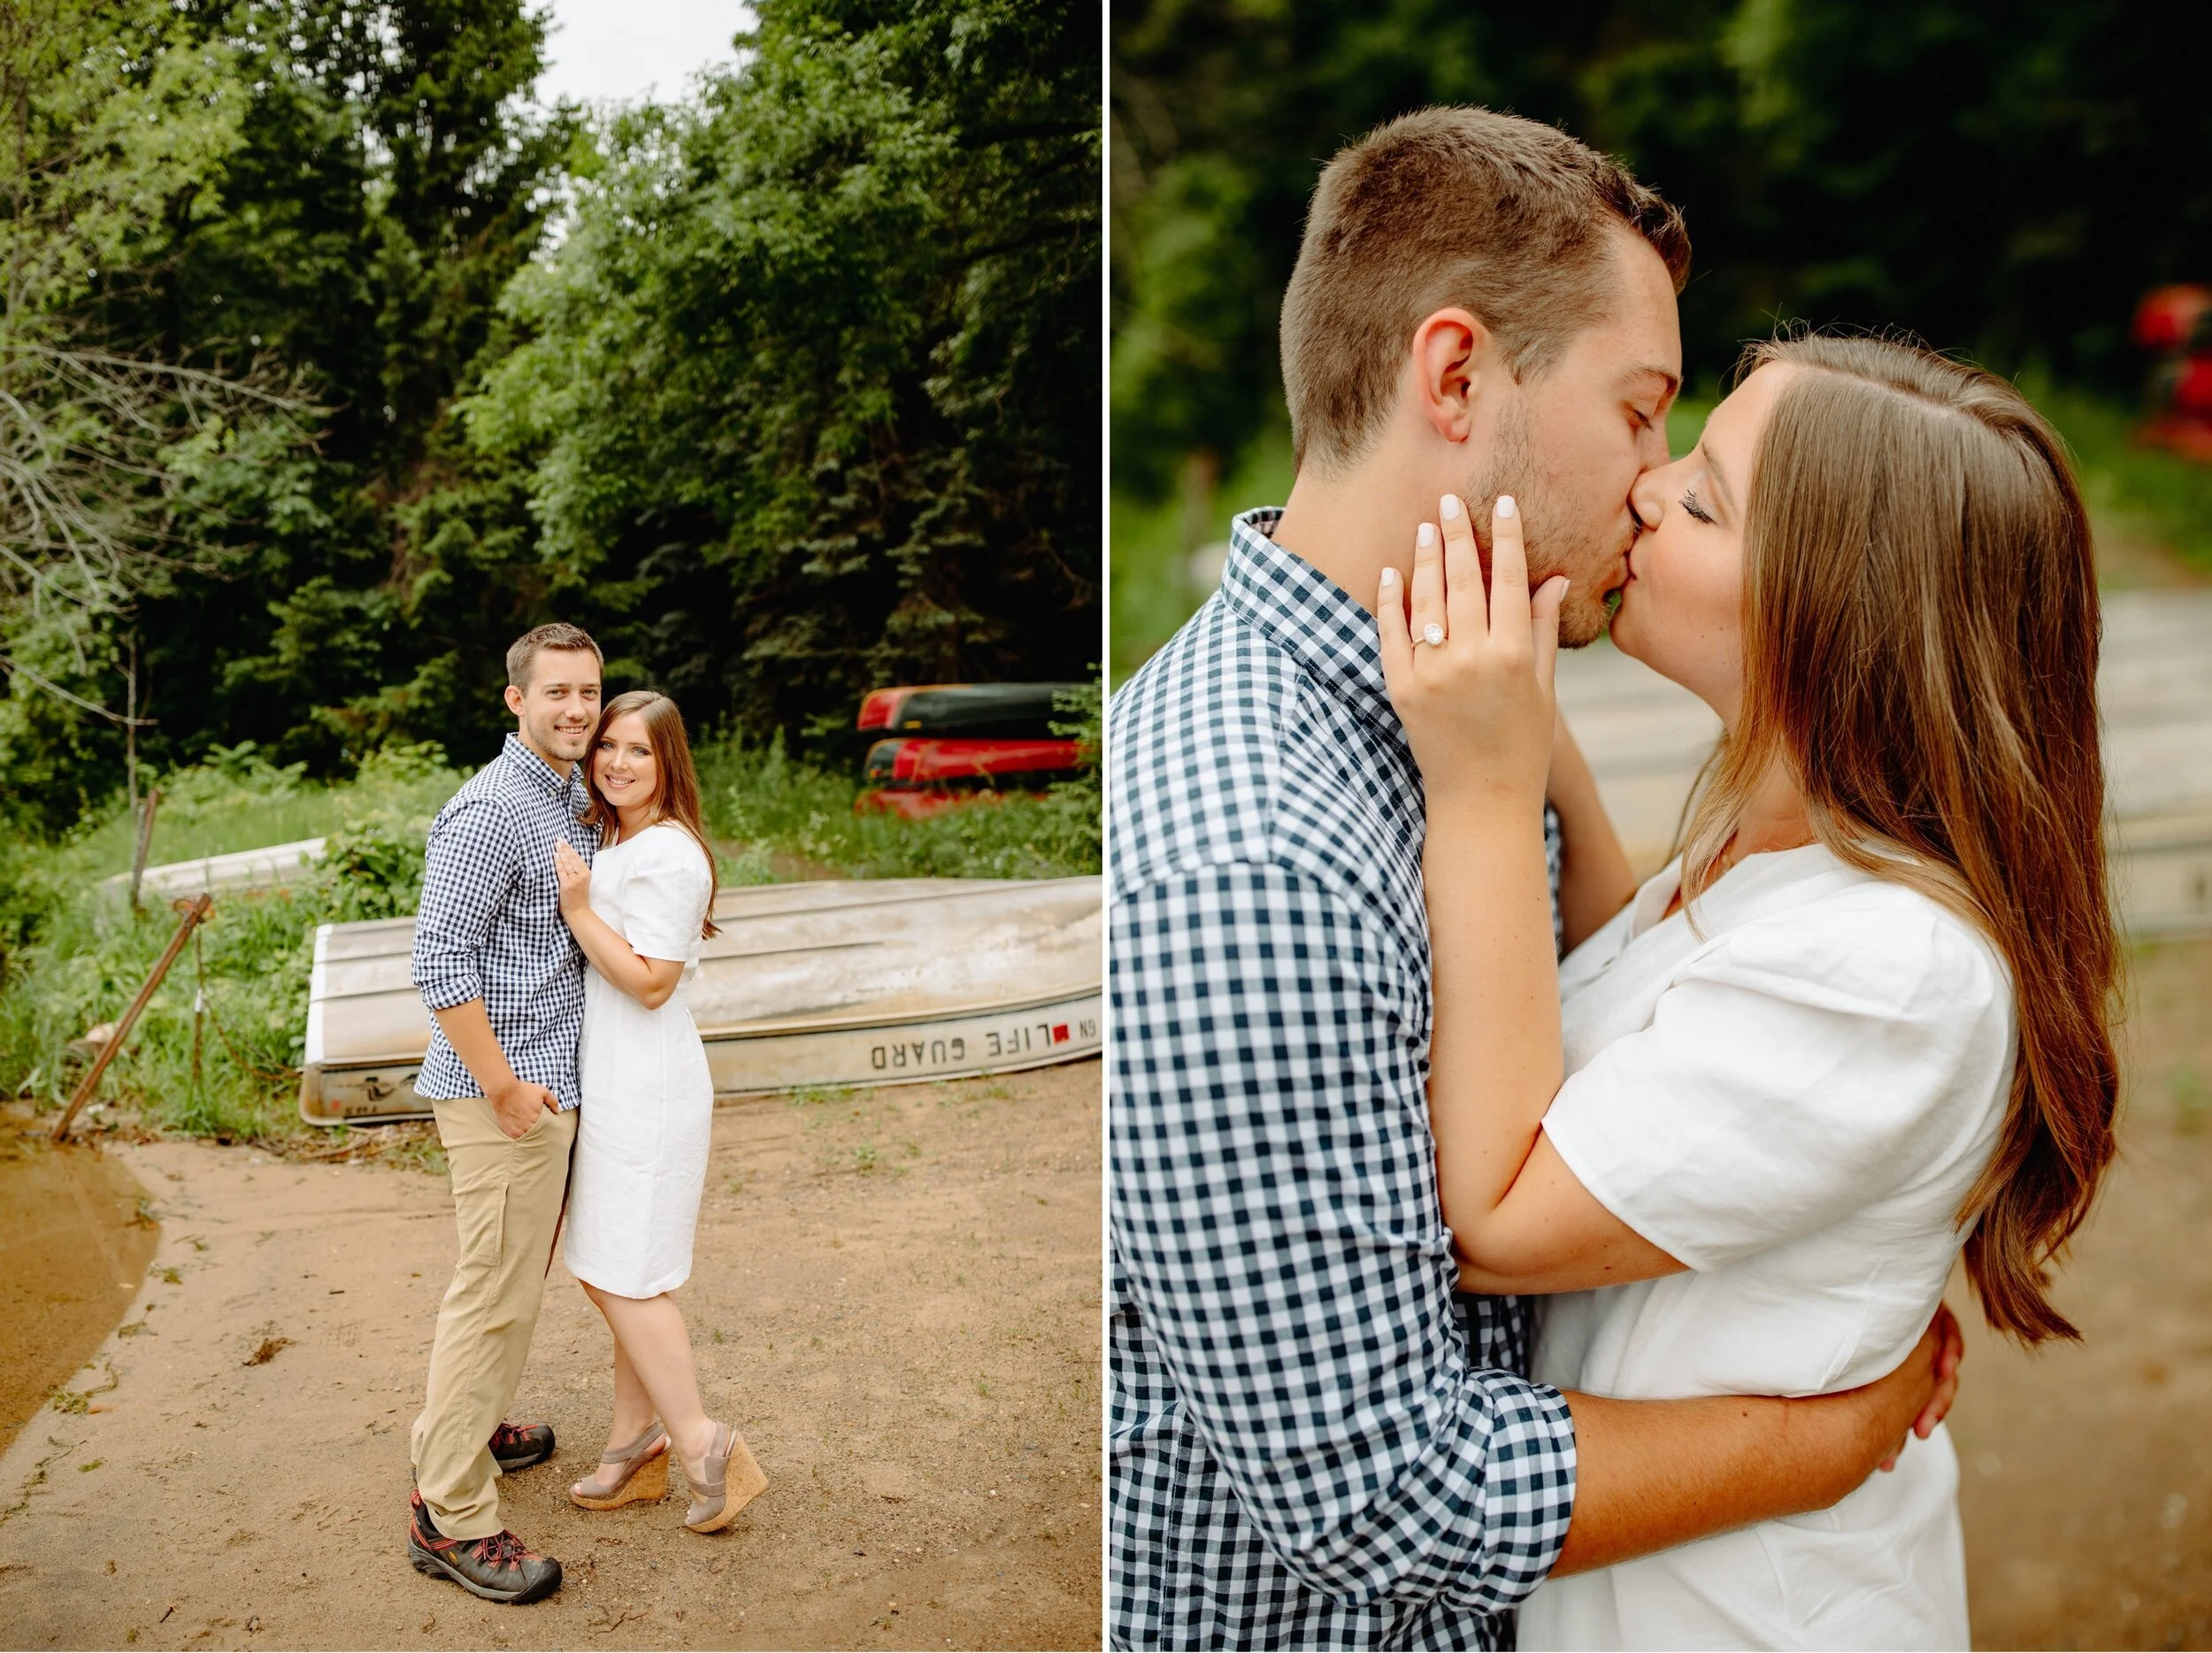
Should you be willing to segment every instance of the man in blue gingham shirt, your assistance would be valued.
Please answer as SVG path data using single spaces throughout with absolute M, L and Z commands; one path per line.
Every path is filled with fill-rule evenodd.
M 416 1090 L 426 1098 L 453 1099 L 484 1094 L 434 1015 L 480 998 L 514 1076 L 552 1091 L 563 1111 L 579 1106 L 577 1054 L 585 996 L 583 956 L 559 913 L 553 845 L 566 839 L 589 861 L 597 846 L 597 828 L 579 822 L 588 800 L 580 764 L 560 774 L 516 733 L 509 733 L 498 758 L 470 780 L 440 812 L 431 829 L 412 957 L 412 977 L 434 1018 L 434 1032 Z
M 454 1196 L 457 1249 L 454 1275 L 441 1302 L 421 1411 L 410 1437 L 417 1488 L 410 1504 L 407 1551 L 416 1569 L 504 1603 L 540 1600 L 560 1586 L 559 1562 L 531 1551 L 503 1526 L 497 1479 L 547 1459 L 556 1446 L 551 1426 L 504 1421 L 526 1364 L 561 1218 L 580 1102 L 577 1060 L 585 1001 L 584 958 L 559 911 L 555 847 L 565 839 L 589 861 L 599 834 L 578 819 L 588 803 L 582 768 L 601 712 L 602 657 L 588 634 L 560 623 L 534 629 L 509 650 L 505 705 L 518 721 L 496 757 L 462 788 L 432 825 L 411 970 L 434 1027 L 415 1088 L 434 1108 Z
M 1266 538 L 1277 511 L 1239 519 L 1220 592 L 1116 698 L 1112 714 L 1111 1018 L 1110 1625 L 1118 1646 L 1494 1647 L 1511 1644 L 1506 1611 L 1547 1575 L 1567 1534 L 1576 1478 L 1574 1426 L 1557 1392 L 1525 1381 L 1526 1323 L 1516 1299 L 1453 1297 L 1455 1267 L 1438 1200 L 1425 1095 L 1430 997 L 1418 779 L 1384 686 L 1372 618 L 1322 574 Z

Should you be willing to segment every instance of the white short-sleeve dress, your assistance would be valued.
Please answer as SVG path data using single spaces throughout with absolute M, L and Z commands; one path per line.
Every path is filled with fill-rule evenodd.
M 1606 1208 L 1690 1269 L 1671 1277 L 1542 1300 L 1533 1371 L 1540 1380 L 1600 1395 L 1640 1400 L 1735 1394 L 1805 1395 L 1857 1387 L 1893 1369 L 1925 1330 L 1965 1236 L 1955 1217 L 1992 1154 L 2008 1097 L 2016 1036 L 2011 982 L 2000 957 L 1979 931 L 1924 896 L 1850 868 L 1822 847 L 1748 857 L 1709 889 L 1689 918 L 1663 916 L 1680 879 L 1671 865 L 1561 966 L 1566 1079 L 1543 1125 L 1567 1165 Z M 1540 1587 L 1520 1611 L 1522 1649 L 1965 1648 L 1970 1642 L 1955 1454 L 1941 1428 L 1830 1511 L 1761 1525 Z
M 658 1009 L 649 1009 L 589 969 L 579 1065 L 582 1103 L 572 1166 L 564 1261 L 577 1279 L 618 1295 L 646 1299 L 687 1280 L 710 1141 L 713 1090 L 705 1053 L 687 1003 L 710 899 L 711 871 L 700 845 L 680 826 L 663 822 L 596 854 L 592 871 L 590 906 L 643 957 L 683 961 L 678 988 Z

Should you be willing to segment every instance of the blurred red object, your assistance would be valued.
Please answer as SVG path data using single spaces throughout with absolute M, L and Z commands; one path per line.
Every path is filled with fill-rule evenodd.
M 1057 775 L 1079 767 L 1078 742 L 1068 739 L 987 740 L 907 738 L 877 742 L 868 754 L 865 773 L 872 785 L 921 785 L 962 780 L 994 780 L 1014 776 Z
M 891 686 L 871 691 L 863 700 L 855 725 L 856 730 L 972 739 L 1041 738 L 1052 734 L 1063 696 L 1082 686 L 1065 682 L 990 682 Z
M 2189 348 L 2208 311 L 2212 311 L 2212 288 L 2191 284 L 2181 284 L 2155 288 L 2141 301 L 2134 319 L 2131 339 L 2140 348 L 2162 352 Z
M 2212 354 L 2190 358 L 2182 366 L 2176 379 L 2170 398 L 2170 406 L 2177 412 L 2201 418 L 2212 414 Z
M 2212 463 L 2212 288 L 2189 283 L 2155 288 L 2139 304 L 2131 333 L 2135 344 L 2154 355 L 2148 392 L 2150 414 L 2137 434 L 2139 441 L 2199 462 Z
M 1040 794 L 1082 768 L 1079 743 L 1051 734 L 1064 696 L 1077 685 L 1056 683 L 895 685 L 872 691 L 864 697 L 855 723 L 857 733 L 881 731 L 887 735 L 869 747 L 864 765 L 864 788 L 855 800 L 854 811 L 918 819 L 1013 792 Z
M 906 737 L 878 741 L 869 750 L 865 765 L 866 788 L 855 800 L 856 813 L 889 813 L 903 819 L 921 819 L 966 803 L 1018 791 L 1038 793 L 1080 768 L 1079 742 L 1064 739 L 941 739 Z
M 2150 414 L 2135 434 L 2138 442 L 2212 465 L 2212 288 L 2174 286 L 2154 288 L 2135 309 L 2134 342 L 2150 352 Z
M 918 693 L 954 686 L 943 685 L 911 685 L 875 689 L 863 698 L 855 727 L 861 731 L 895 727 L 899 711 L 907 698 Z

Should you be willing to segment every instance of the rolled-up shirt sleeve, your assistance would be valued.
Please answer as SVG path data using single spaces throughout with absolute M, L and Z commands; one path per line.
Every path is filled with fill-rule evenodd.
M 485 996 L 483 961 L 495 917 L 521 868 L 519 839 L 501 809 L 488 798 L 460 798 L 436 819 L 427 841 L 424 883 L 414 935 L 411 973 L 426 1007 L 434 1013 Z
M 1275 865 L 1233 863 L 1178 874 L 1118 896 L 1113 905 L 1110 980 L 1116 1091 L 1110 1111 L 1112 1234 L 1140 1313 L 1195 1428 L 1264 1542 L 1303 1583 L 1340 1602 L 1440 1599 L 1491 1612 L 1511 1607 L 1544 1580 L 1563 1546 L 1574 1501 L 1575 1444 L 1568 1407 L 1555 1388 L 1470 1365 L 1452 1307 L 1453 1261 L 1437 1198 L 1422 1065 L 1425 1013 L 1403 943 L 1363 901 L 1319 880 Z

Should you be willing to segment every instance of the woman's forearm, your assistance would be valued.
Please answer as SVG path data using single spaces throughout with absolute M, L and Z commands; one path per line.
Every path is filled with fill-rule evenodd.
M 621 935 L 598 914 L 585 905 L 573 912 L 565 911 L 563 915 L 586 957 L 609 982 L 650 1009 L 657 1009 L 671 996 L 683 967 L 680 961 L 648 959 L 636 953 Z
M 1547 1106 L 1561 1083 L 1562 1060 L 1557 980 L 1542 838 L 1528 819 L 1500 819 L 1495 811 L 1446 808 L 1430 815 L 1424 866 L 1430 924 L 1433 1006 L 1429 1094 L 1444 1218 L 1463 1244 L 1494 1216 L 1530 1156 Z
M 1604 925 L 1633 897 L 1638 885 L 1617 833 L 1605 809 L 1593 773 L 1562 714 L 1555 724 L 1551 769 L 1548 788 L 1548 800 L 1560 817 L 1563 852 L 1560 903 L 1564 944 L 1571 950 Z

